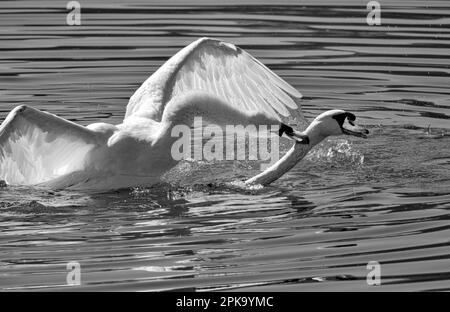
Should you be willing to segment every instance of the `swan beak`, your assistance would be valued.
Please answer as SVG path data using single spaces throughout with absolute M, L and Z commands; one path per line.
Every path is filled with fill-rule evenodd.
M 289 138 L 297 143 L 303 144 L 307 144 L 306 145 L 310 143 L 309 137 L 306 135 L 300 132 L 295 130 L 291 127 L 287 125 L 282 123 L 280 126 L 279 133 L 278 133 L 280 137 L 284 134 Z
M 370 132 L 366 129 L 360 126 L 353 123 L 353 121 L 347 120 L 349 122 L 342 126 L 342 131 L 344 134 L 351 135 L 359 137 L 366 138 L 369 133 Z

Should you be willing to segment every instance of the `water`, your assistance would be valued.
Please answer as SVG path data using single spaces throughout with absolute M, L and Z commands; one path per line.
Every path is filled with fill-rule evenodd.
M 0 5 L 0 108 L 2 119 L 15 105 L 24 104 L 47 110 L 84 125 L 98 121 L 119 123 L 123 117 L 127 101 L 137 87 L 169 57 L 199 36 L 217 37 L 238 44 L 273 69 L 303 93 L 302 109 L 308 119 L 327 109 L 338 108 L 355 112 L 360 123 L 368 126 L 372 133 L 369 139 L 337 138 L 328 140 L 270 188 L 249 190 L 223 186 L 222 182 L 249 176 L 257 172 L 245 163 L 206 164 L 193 162 L 184 164 L 180 185 L 163 184 L 150 188 L 100 194 L 88 194 L 9 187 L 0 189 L 0 289 L 5 290 L 230 290 L 284 291 L 335 290 L 450 290 L 449 236 L 450 230 L 450 100 L 449 91 L 450 3 L 446 1 L 390 1 L 382 4 L 382 26 L 367 26 L 365 4 L 359 1 L 292 1 L 279 4 L 234 1 L 226 4 L 198 1 L 192 3 L 132 1 L 97 1 L 82 2 L 82 26 L 67 26 L 65 2 L 58 1 L 3 1 Z M 368 261 L 381 263 L 382 287 L 372 287 L 366 283 Z M 67 264 L 76 260 L 81 266 L 81 286 L 66 286 Z

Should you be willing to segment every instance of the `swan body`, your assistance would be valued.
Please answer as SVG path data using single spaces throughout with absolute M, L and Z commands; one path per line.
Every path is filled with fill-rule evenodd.
M 295 89 L 246 52 L 234 45 L 210 38 L 201 38 L 178 52 L 145 81 L 129 100 L 124 120 L 121 124 L 94 123 L 85 127 L 46 112 L 25 106 L 19 106 L 12 110 L 0 126 L 0 178 L 13 185 L 40 185 L 51 188 L 59 188 L 106 190 L 137 186 L 148 186 L 160 180 L 162 175 L 178 163 L 170 155 L 171 147 L 176 139 L 171 134 L 173 127 L 180 124 L 191 126 L 195 117 L 200 116 L 209 122 L 222 126 L 229 124 L 250 125 L 280 125 L 280 135 L 286 135 L 296 142 L 291 150 L 281 159 L 267 170 L 246 182 L 266 185 L 277 179 L 294 165 L 316 144 L 329 135 L 352 134 L 364 137 L 367 130 L 352 125 L 352 131 L 344 127 L 344 120 L 352 121 L 356 118 L 350 113 L 339 110 L 328 111 L 316 118 L 304 132 L 298 132 L 281 122 L 280 116 L 289 116 L 291 111 L 299 108 L 294 100 L 301 98 L 301 94 Z

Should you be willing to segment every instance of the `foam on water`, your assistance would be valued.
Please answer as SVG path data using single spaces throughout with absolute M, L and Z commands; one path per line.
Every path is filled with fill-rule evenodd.
M 353 146 L 351 142 L 345 139 L 339 139 L 335 140 L 329 141 L 311 150 L 305 158 L 310 161 L 317 162 L 326 162 L 338 164 L 340 163 L 345 164 L 351 164 L 356 166 L 364 164 L 364 155 Z

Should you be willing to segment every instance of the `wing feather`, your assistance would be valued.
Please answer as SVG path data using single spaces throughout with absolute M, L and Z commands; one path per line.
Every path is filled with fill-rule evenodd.
M 94 132 L 84 127 L 51 114 L 39 111 L 30 107 L 20 106 L 11 111 L 0 127 L 0 179 L 5 180 L 8 184 L 17 185 L 31 185 L 44 182 L 83 168 L 85 156 L 97 145 L 97 136 Z
M 266 112 L 270 117 L 289 116 L 291 111 L 299 108 L 293 98 L 302 98 L 301 93 L 248 53 L 232 44 L 209 38 L 202 38 L 187 46 L 172 57 L 151 76 L 142 85 L 133 95 L 130 99 L 125 118 L 136 113 L 160 121 L 165 105 L 173 98 L 190 91 L 202 91 L 216 96 L 237 109 L 255 112 Z

